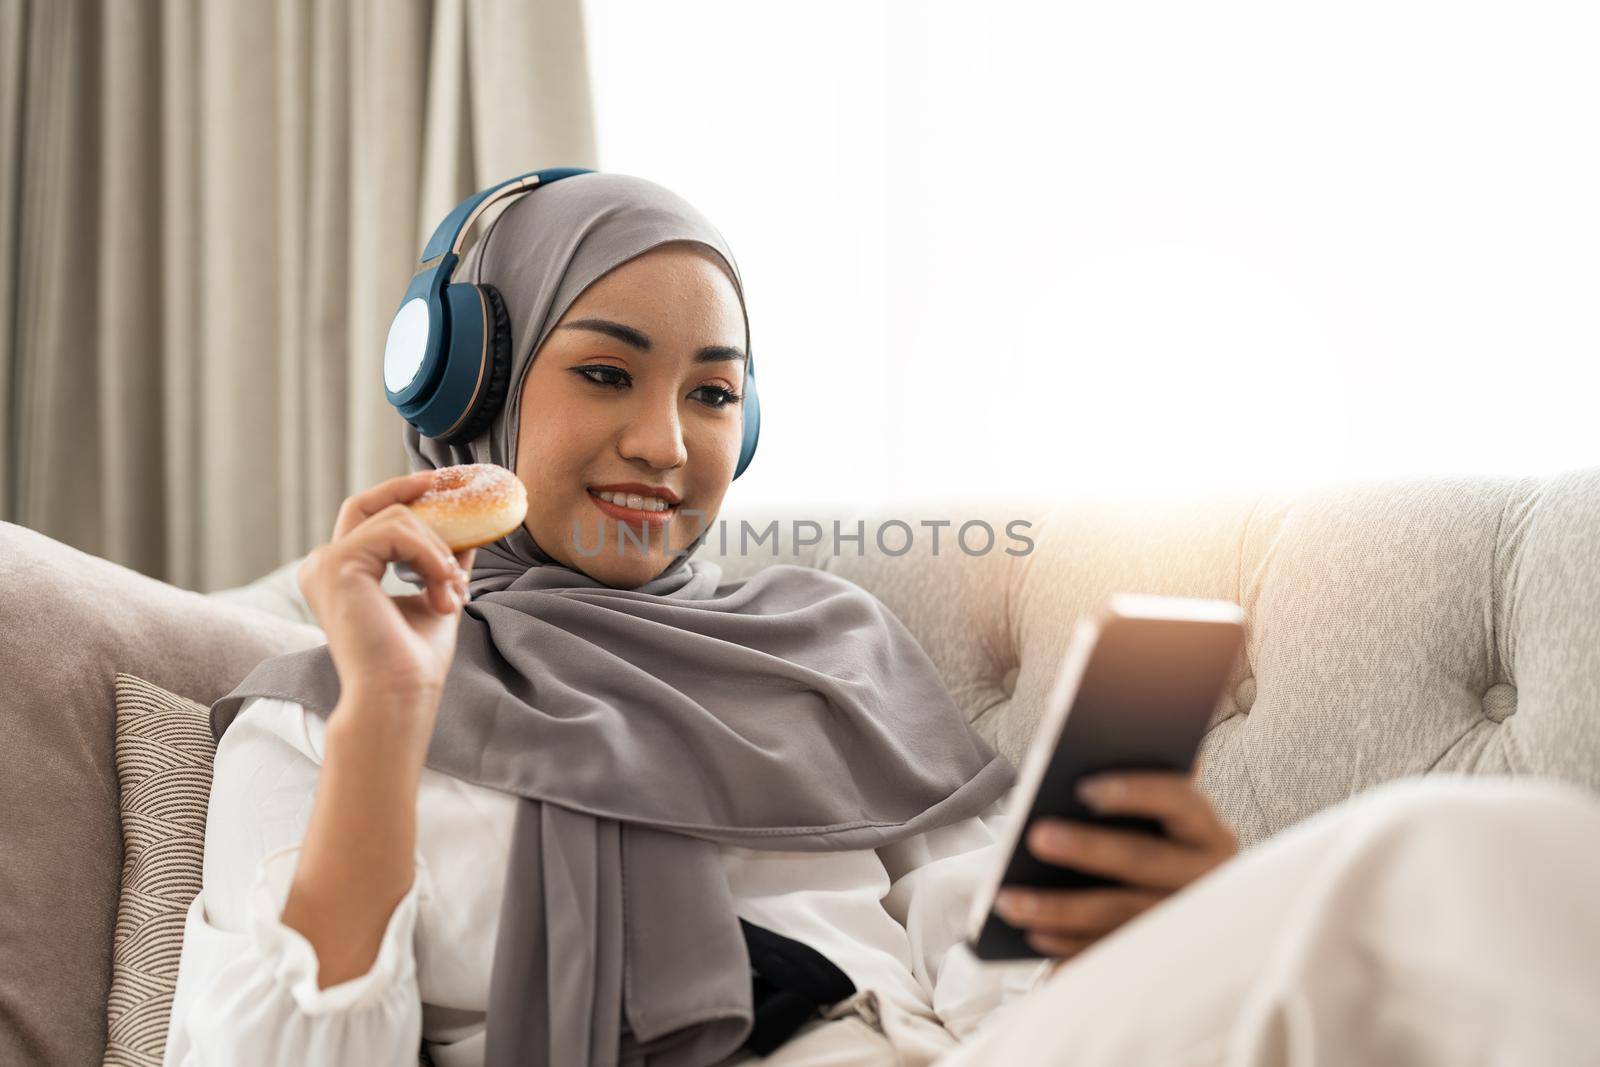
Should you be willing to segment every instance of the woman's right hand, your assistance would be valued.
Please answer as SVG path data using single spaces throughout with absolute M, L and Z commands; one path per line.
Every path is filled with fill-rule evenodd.
M 339 511 L 331 541 L 310 551 L 298 572 L 299 587 L 325 633 L 344 696 L 358 694 L 364 699 L 435 710 L 455 649 L 459 619 L 475 549 L 453 554 L 440 536 L 406 505 L 432 486 L 433 470 L 391 479 L 346 498 Z M 423 593 L 392 598 L 380 585 L 389 563 L 406 561 L 427 582 Z

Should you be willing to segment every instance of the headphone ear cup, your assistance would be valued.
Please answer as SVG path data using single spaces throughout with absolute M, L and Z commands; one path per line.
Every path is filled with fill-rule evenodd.
M 488 345 L 489 359 L 488 378 L 484 391 L 457 432 L 441 442 L 448 445 L 464 444 L 475 438 L 488 427 L 506 399 L 509 388 L 512 360 L 512 342 L 509 315 L 502 297 L 493 285 L 479 284 L 474 287 L 484 294 L 488 312 L 488 321 L 483 325 L 490 341 Z
M 742 413 L 743 427 L 740 455 L 732 480 L 737 480 L 745 471 L 752 461 L 758 444 L 760 427 L 760 405 L 754 368 L 753 357 L 747 357 L 747 366 Z

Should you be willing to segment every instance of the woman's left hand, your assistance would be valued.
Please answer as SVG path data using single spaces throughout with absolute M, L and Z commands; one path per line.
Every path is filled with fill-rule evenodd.
M 1083 780 L 1079 796 L 1097 814 L 1143 816 L 1162 823 L 1168 838 L 1059 819 L 1041 819 L 1028 829 L 1027 848 L 1042 861 L 1117 880 L 1125 885 L 1088 889 L 1005 889 L 999 896 L 995 910 L 1010 924 L 1027 931 L 1027 941 L 1035 950 L 1060 961 L 1076 955 L 1089 945 L 1229 859 L 1238 851 L 1236 839 L 1188 775 L 1171 772 L 1121 772 L 1100 774 Z

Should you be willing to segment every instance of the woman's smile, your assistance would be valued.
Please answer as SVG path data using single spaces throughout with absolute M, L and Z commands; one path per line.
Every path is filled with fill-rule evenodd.
M 586 491 L 590 499 L 604 515 L 632 525 L 642 525 L 654 528 L 661 528 L 676 515 L 677 505 L 659 496 L 590 487 Z

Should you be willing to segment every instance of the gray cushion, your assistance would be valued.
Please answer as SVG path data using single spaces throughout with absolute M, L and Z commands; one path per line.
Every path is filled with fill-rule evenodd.
M 116 717 L 116 760 L 119 783 L 123 860 L 113 945 L 112 977 L 107 1016 L 106 1067 L 160 1067 L 176 985 L 187 909 L 202 887 L 204 844 L 215 747 L 209 722 L 209 707 L 186 699 L 130 674 L 117 674 L 115 681 Z
M 106 1011 L 121 854 L 114 744 L 114 677 L 123 669 L 208 707 L 264 658 L 316 644 L 323 635 L 314 628 L 175 588 L 13 524 L 0 522 L 0 629 L 6 645 L 0 664 L 0 895 L 0 1062 L 8 1066 L 99 1064 L 106 1042 Z

